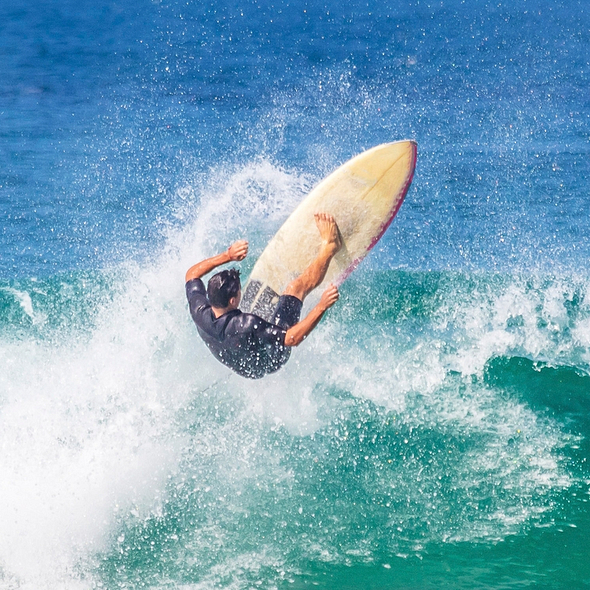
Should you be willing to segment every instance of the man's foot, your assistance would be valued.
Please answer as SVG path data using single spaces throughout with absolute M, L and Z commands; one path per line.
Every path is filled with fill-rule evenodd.
M 339 230 L 336 222 L 333 216 L 329 213 L 314 213 L 315 220 L 323 243 L 323 247 L 328 251 L 331 256 L 335 255 L 342 247 L 342 242 Z

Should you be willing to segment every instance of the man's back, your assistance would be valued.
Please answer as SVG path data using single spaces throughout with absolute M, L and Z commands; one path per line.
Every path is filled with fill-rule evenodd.
M 207 297 L 205 287 L 201 279 L 194 279 L 186 282 L 186 292 L 191 315 L 201 337 L 216 358 L 242 376 L 255 379 L 276 371 L 288 360 L 291 348 L 284 346 L 286 330 L 270 323 L 255 315 L 244 313 L 237 309 L 228 312 L 216 318 Z

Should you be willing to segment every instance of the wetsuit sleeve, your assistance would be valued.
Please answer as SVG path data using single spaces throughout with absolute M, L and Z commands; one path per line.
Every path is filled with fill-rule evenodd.
M 192 315 L 210 306 L 207 298 L 206 291 L 203 281 L 200 279 L 193 279 L 187 282 L 185 286 L 187 299 L 189 303 L 190 310 Z

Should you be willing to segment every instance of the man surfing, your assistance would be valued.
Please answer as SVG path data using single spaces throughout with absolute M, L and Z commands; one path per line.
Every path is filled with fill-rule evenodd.
M 332 259 L 342 246 L 340 232 L 332 215 L 325 213 L 316 213 L 314 217 L 322 242 L 318 255 L 302 274 L 290 283 L 281 295 L 272 320 L 268 322 L 256 315 L 242 312 L 238 309 L 241 298 L 241 286 L 238 269 L 224 270 L 212 276 L 206 290 L 202 277 L 221 265 L 234 261 L 242 261 L 248 253 L 248 241 L 240 240 L 232 244 L 226 251 L 192 266 L 186 273 L 186 292 L 190 312 L 199 334 L 215 357 L 224 364 L 242 376 L 255 379 L 276 371 L 288 361 L 292 347 L 300 344 L 317 325 L 327 310 L 335 304 L 339 297 L 336 285 L 328 285 L 319 302 L 301 322 L 300 317 L 303 301 L 323 280 Z

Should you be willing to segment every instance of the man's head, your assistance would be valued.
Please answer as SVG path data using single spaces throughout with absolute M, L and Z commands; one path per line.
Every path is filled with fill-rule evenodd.
M 224 270 L 212 276 L 208 283 L 207 290 L 207 294 L 210 304 L 214 307 L 223 309 L 228 307 L 231 299 L 239 294 L 241 287 L 238 269 Z

